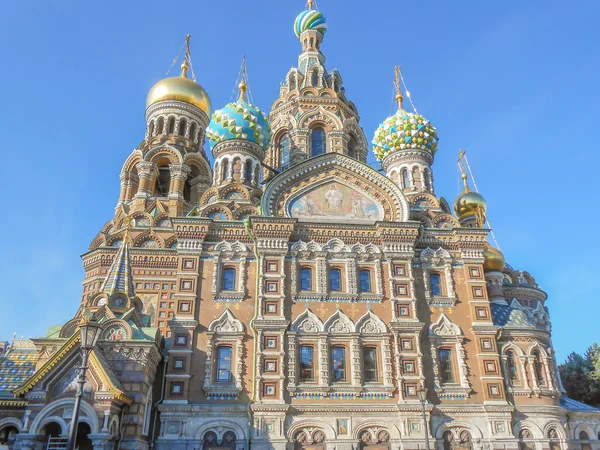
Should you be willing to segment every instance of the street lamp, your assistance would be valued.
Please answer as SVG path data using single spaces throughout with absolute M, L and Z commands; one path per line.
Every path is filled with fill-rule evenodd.
M 422 405 L 422 410 L 424 430 L 426 450 L 430 450 L 429 438 L 428 437 L 429 432 L 426 412 L 425 405 L 427 402 L 427 389 L 423 384 L 417 391 L 418 397 Z
M 77 384 L 78 384 L 69 432 L 69 436 L 66 450 L 73 450 L 75 446 L 77 435 L 77 428 L 81 403 L 81 399 L 83 395 L 89 356 L 96 344 L 100 335 L 101 326 L 98 322 L 91 320 L 88 321 L 84 316 L 81 321 L 79 327 L 80 336 L 81 340 L 80 344 L 81 356 L 81 367 L 77 368 L 78 376 Z

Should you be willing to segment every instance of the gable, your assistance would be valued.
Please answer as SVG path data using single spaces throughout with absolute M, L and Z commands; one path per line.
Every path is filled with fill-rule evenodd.
M 409 205 L 401 190 L 387 177 L 358 160 L 336 153 L 326 153 L 295 165 L 274 177 L 266 188 L 262 198 L 262 214 L 278 217 L 289 217 L 304 221 L 328 222 L 344 222 L 407 221 L 409 217 Z

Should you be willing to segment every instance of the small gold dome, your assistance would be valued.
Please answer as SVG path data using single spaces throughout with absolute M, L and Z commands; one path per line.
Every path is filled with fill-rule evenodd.
M 476 192 L 468 190 L 470 191 L 463 191 L 457 198 L 454 203 L 454 211 L 458 218 L 461 219 L 468 216 L 477 214 L 481 207 L 485 213 L 487 207 L 486 202 L 482 195 Z
M 177 77 L 166 78 L 156 83 L 149 92 L 146 101 L 146 108 L 155 103 L 168 100 L 175 100 L 185 102 L 194 105 L 206 113 L 209 118 L 211 114 L 211 104 L 209 96 L 203 88 L 197 83 L 192 80 L 187 78 L 186 72 L 188 67 L 186 61 L 182 66 L 182 74 Z
M 484 249 L 483 255 L 484 255 L 484 272 L 495 271 L 502 271 L 505 265 L 505 259 L 503 253 L 499 250 L 489 245 Z

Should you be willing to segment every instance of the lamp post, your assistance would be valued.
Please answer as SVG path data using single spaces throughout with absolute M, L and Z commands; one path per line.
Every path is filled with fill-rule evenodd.
M 424 430 L 426 450 L 430 450 L 430 447 L 428 435 L 429 434 L 426 410 L 425 405 L 427 402 L 427 389 L 425 386 L 421 386 L 417 391 L 419 399 L 422 405 L 422 410 Z
M 68 442 L 65 450 L 74 450 L 77 436 L 77 428 L 82 397 L 83 395 L 89 356 L 96 344 L 100 335 L 101 325 L 95 321 L 88 321 L 84 317 L 80 323 L 79 330 L 81 339 L 80 346 L 82 360 L 81 365 L 77 370 L 78 371 L 77 390 L 75 398 L 75 402 L 70 425 Z

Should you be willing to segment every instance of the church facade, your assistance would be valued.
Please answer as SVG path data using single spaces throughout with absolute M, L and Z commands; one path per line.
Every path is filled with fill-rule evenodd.
M 0 360 L 0 445 L 17 449 L 62 448 L 73 410 L 76 369 L 80 363 L 78 325 L 82 319 L 100 321 L 104 334 L 91 356 L 79 427 L 79 448 L 110 449 L 402 450 L 435 449 L 600 449 L 600 410 L 564 397 L 553 349 L 547 295 L 528 272 L 513 269 L 488 241 L 485 198 L 470 188 L 463 170 L 464 190 L 451 206 L 434 191 L 433 163 L 438 147 L 438 131 L 426 117 L 405 110 L 398 71 L 396 75 L 398 109 L 367 139 L 356 107 L 348 98 L 339 72 L 327 69 L 321 47 L 327 28 L 325 17 L 310 4 L 293 23 L 301 48 L 296 66 L 287 71 L 268 115 L 245 99 L 248 87 L 243 73 L 237 100 L 212 113 L 209 94 L 189 76 L 189 45 L 180 75 L 159 81 L 147 94 L 146 133 L 141 144 L 128 156 L 122 169 L 120 195 L 114 217 L 106 223 L 83 256 L 85 275 L 79 307 L 73 319 L 36 339 L 15 339 Z M 383 170 L 375 170 L 366 163 L 370 146 Z M 204 151 L 205 140 L 211 148 L 212 162 Z

